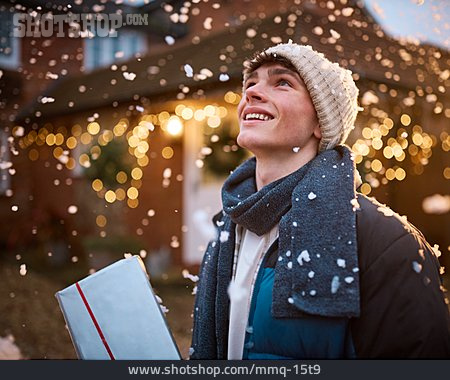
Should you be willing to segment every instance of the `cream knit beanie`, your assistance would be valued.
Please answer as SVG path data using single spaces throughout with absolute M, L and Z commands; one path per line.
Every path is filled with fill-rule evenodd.
M 359 109 L 357 102 L 358 90 L 353 80 L 351 71 L 341 67 L 336 63 L 330 62 L 323 54 L 313 50 L 311 46 L 297 44 L 290 42 L 268 48 L 259 54 L 263 54 L 283 57 L 291 62 L 303 80 L 309 92 L 318 117 L 322 137 L 319 144 L 319 152 L 330 149 L 339 144 L 344 143 L 352 129 Z M 244 83 L 250 73 L 244 71 Z

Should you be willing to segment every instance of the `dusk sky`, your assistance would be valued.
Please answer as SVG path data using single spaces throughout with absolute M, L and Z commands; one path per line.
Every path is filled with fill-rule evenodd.
M 385 29 L 389 33 L 394 36 L 409 37 L 413 37 L 418 38 L 421 42 L 425 41 L 450 49 L 450 1 L 446 0 L 364 0 L 364 2 L 373 16 Z

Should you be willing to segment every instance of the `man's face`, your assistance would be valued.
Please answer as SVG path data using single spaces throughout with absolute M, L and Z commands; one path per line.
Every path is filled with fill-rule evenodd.
M 319 141 L 321 137 L 319 125 L 315 109 L 305 85 L 297 72 L 292 71 L 279 64 L 271 63 L 263 65 L 251 73 L 244 86 L 244 92 L 238 108 L 240 131 L 237 141 L 239 145 L 251 151 L 257 156 L 267 154 L 291 154 L 303 149 L 307 149 L 316 153 Z

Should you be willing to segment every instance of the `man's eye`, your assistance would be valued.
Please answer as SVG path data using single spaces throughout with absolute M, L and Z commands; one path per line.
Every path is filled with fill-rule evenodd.
M 253 82 L 247 82 L 245 86 L 245 89 L 247 89 L 256 84 Z
M 281 86 L 291 86 L 290 82 L 284 79 L 280 79 L 282 80 L 279 80 L 278 85 Z

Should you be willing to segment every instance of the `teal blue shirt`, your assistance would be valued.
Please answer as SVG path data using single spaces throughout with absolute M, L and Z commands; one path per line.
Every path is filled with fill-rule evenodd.
M 305 315 L 304 317 L 292 319 L 274 319 L 271 314 L 272 300 L 272 293 L 275 271 L 270 266 L 270 261 L 274 262 L 274 254 L 276 258 L 278 252 L 277 244 L 268 251 L 264 261 L 259 270 L 253 291 L 243 354 L 243 359 L 305 359 L 324 358 L 335 359 L 356 357 L 350 331 L 349 318 L 335 318 Z

